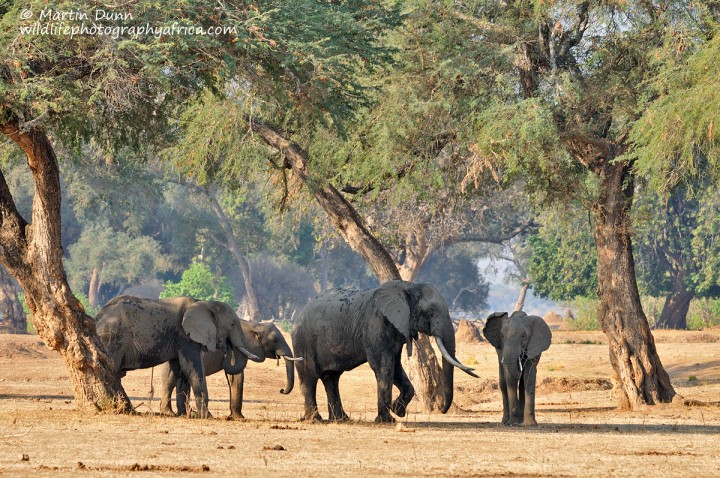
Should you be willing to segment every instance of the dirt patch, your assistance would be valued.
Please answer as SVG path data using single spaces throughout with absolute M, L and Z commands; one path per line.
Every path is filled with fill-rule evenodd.
M 456 339 L 456 343 L 473 344 L 484 342 L 485 340 L 482 334 L 482 327 L 484 326 L 480 323 L 470 322 L 462 318 L 459 323 L 457 330 L 455 334 Z
M 375 425 L 377 394 L 373 371 L 365 364 L 343 375 L 339 383 L 343 403 L 351 419 L 348 423 L 319 423 L 300 421 L 304 405 L 299 382 L 290 396 L 278 393 L 285 382 L 285 369 L 274 362 L 250 363 L 245 374 L 243 421 L 228 421 L 228 391 L 223 373 L 208 377 L 209 407 L 215 419 L 203 420 L 159 416 L 159 377 L 154 375 L 155 397 L 149 397 L 150 370 L 130 371 L 122 383 L 140 414 L 130 416 L 76 411 L 65 363 L 58 353 L 38 345 L 38 337 L 0 336 L 0 426 L 0 476 L 68 477 L 73 476 L 237 476 L 242 475 L 367 477 L 372 476 L 429 476 L 584 477 L 603 476 L 646 477 L 718 476 L 720 464 L 716 438 L 720 435 L 720 367 L 717 343 L 687 342 L 685 332 L 663 331 L 657 350 L 682 401 L 620 412 L 610 392 L 612 370 L 603 333 L 557 332 L 539 364 L 536 413 L 539 426 L 529 429 L 501 426 L 502 404 L 497 382 L 498 364 L 494 348 L 486 343 L 462 345 L 461 358 L 471 358 L 479 380 L 459 372 L 455 374 L 455 406 L 446 415 L 423 413 L 416 399 L 410 403 L 407 416 L 394 425 Z M 327 400 L 321 383 L 317 394 L 320 413 L 327 418 Z M 690 375 L 697 377 L 692 386 L 687 384 Z

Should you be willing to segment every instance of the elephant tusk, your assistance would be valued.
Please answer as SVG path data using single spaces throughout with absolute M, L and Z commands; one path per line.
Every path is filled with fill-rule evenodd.
M 446 349 L 440 337 L 435 336 L 435 340 L 444 358 L 454 366 L 460 369 L 466 373 L 476 378 L 481 378 L 471 371 L 475 370 L 462 364 L 452 357 Z
M 256 361 L 261 361 L 259 357 L 248 350 L 241 346 L 236 347 L 250 359 Z
M 294 362 L 297 361 L 302 361 L 304 360 L 303 357 L 298 357 L 296 358 L 288 356 L 282 356 L 285 360 Z

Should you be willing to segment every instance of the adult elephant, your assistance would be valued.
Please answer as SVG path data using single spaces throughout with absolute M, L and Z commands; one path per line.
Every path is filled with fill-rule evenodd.
M 508 312 L 495 312 L 488 317 L 483 332 L 487 340 L 496 348 L 499 364 L 499 385 L 503 400 L 503 414 L 502 423 L 507 425 L 536 426 L 535 411 L 535 393 L 537 366 L 542 352 L 548 349 L 551 343 L 552 334 L 548 326 L 541 317 L 528 315 L 521 311 L 515 311 L 508 317 Z
M 223 366 L 228 374 L 237 374 L 245 367 L 248 357 L 254 360 L 260 359 L 249 351 L 242 330 L 240 320 L 229 305 L 218 301 L 198 301 L 189 297 L 181 297 L 157 300 L 128 296 L 119 296 L 108 302 L 96 315 L 97 332 L 109 353 L 120 379 L 127 371 L 152 367 L 168 362 L 175 373 L 186 376 L 195 396 L 198 416 L 208 417 L 208 395 L 202 355 L 203 349 L 212 352 L 219 350 L 223 358 Z
M 291 348 L 276 325 L 271 322 L 256 322 L 241 320 L 241 326 L 249 351 L 259 357 L 259 361 L 263 361 L 267 358 L 284 358 L 286 368 L 286 386 L 279 391 L 283 394 L 289 394 L 294 388 L 294 362 L 303 358 L 294 358 Z M 186 414 L 186 401 L 189 390 L 189 384 L 184 375 L 176 375 L 169 363 L 161 365 L 160 372 L 162 379 L 162 393 L 160 407 L 162 413 L 174 414 L 170 403 L 173 390 L 177 387 L 176 399 L 178 414 L 182 416 Z M 244 380 L 244 368 L 238 373 L 233 375 L 226 373 L 226 377 L 228 381 L 230 412 L 228 419 L 243 419 L 242 407 Z M 203 354 L 203 360 L 206 376 L 214 374 L 225 369 L 223 351 L 217 350 L 213 352 L 207 352 Z
M 378 413 L 375 422 L 394 422 L 391 412 L 400 417 L 405 416 L 407 405 L 414 395 L 414 389 L 401 365 L 401 350 L 406 343 L 408 356 L 412 354 L 412 340 L 417 338 L 419 332 L 434 336 L 443 357 L 444 403 L 440 411 L 447 412 L 453 400 L 453 367 L 457 367 L 473 376 L 478 377 L 454 358 L 455 341 L 453 328 L 446 303 L 437 290 L 430 285 L 394 280 L 385 283 L 374 289 L 359 291 L 328 291 L 310 302 L 303 310 L 292 332 L 292 342 L 295 353 L 304 357 L 304 361 L 295 363 L 305 403 L 304 419 L 321 420 L 317 407 L 316 388 L 318 379 L 322 380 L 327 394 L 329 419 L 335 421 L 349 419 L 341 404 L 338 383 L 342 373 L 368 362 L 376 376 Z M 400 391 L 398 398 L 391 403 L 393 383 Z

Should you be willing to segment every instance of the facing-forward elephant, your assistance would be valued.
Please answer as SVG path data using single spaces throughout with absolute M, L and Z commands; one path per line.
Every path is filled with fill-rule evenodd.
M 240 320 L 229 305 L 216 301 L 200 301 L 187 297 L 156 300 L 121 295 L 109 301 L 96 315 L 97 332 L 109 353 L 119 378 L 124 377 L 125 371 L 153 367 L 168 361 L 175 373 L 186 375 L 195 397 L 199 417 L 207 417 L 208 396 L 202 352 L 219 350 L 223 358 L 223 366 L 228 374 L 237 374 L 246 366 L 247 358 L 260 359 L 249 351 L 241 327 Z M 125 396 L 127 407 L 130 401 Z
M 254 322 L 241 320 L 241 325 L 248 349 L 251 353 L 259 357 L 259 361 L 263 361 L 267 358 L 274 359 L 284 358 L 286 370 L 286 386 L 279 392 L 283 394 L 289 394 L 294 388 L 294 362 L 303 358 L 294 358 L 289 345 L 276 325 L 271 322 Z M 162 393 L 160 405 L 161 412 L 167 414 L 173 414 L 170 402 L 173 389 L 177 386 L 176 399 L 178 414 L 182 416 L 186 414 L 186 401 L 189 391 L 189 385 L 184 375 L 177 376 L 168 363 L 162 365 L 159 373 L 162 378 Z M 244 367 L 240 372 L 234 375 L 226 374 L 228 380 L 230 412 L 228 419 L 243 419 L 242 408 L 244 377 Z M 203 359 L 206 377 L 223 370 L 223 351 L 217 350 L 213 352 L 207 352 L 203 354 Z
M 541 317 L 528 315 L 521 311 L 515 311 L 509 317 L 507 312 L 495 312 L 488 317 L 483 332 L 487 340 L 496 348 L 499 364 L 499 385 L 503 400 L 503 414 L 502 423 L 508 425 L 536 426 L 535 411 L 535 393 L 537 366 L 542 352 L 549 348 L 552 334 L 548 326 Z
M 320 420 L 316 399 L 317 381 L 321 379 L 327 393 L 329 420 L 347 420 L 348 416 L 343 409 L 339 392 L 339 379 L 342 373 L 368 362 L 376 376 L 378 413 L 375 422 L 393 422 L 390 411 L 401 417 L 405 415 L 407 405 L 414 395 L 414 389 L 401 365 L 401 350 L 406 343 L 408 355 L 412 354 L 412 340 L 417 338 L 420 332 L 434 336 L 443 356 L 444 403 L 440 411 L 447 412 L 453 400 L 453 369 L 457 367 L 475 377 L 470 368 L 461 364 L 454 358 L 455 346 L 454 330 L 445 301 L 434 287 L 424 284 L 415 284 L 398 280 L 386 282 L 377 288 L 363 291 L 328 291 L 310 302 L 303 310 L 292 332 L 293 351 L 305 359 L 296 365 L 305 403 L 304 419 Z M 400 391 L 398 398 L 391 403 L 393 383 Z

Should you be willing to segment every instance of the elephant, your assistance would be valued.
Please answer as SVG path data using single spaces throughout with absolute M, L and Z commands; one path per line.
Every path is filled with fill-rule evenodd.
M 486 338 L 496 349 L 499 365 L 499 385 L 503 401 L 503 414 L 502 423 L 506 425 L 536 426 L 535 411 L 535 391 L 537 366 L 542 352 L 548 349 L 551 343 L 552 334 L 549 327 L 541 317 L 528 315 L 521 311 L 515 311 L 508 317 L 508 312 L 495 312 L 487 318 L 483 331 Z
M 401 350 L 406 343 L 408 356 L 412 355 L 412 340 L 417 338 L 419 332 L 434 336 L 443 357 L 443 391 L 444 403 L 441 410 L 445 414 L 453 401 L 453 366 L 477 378 L 472 369 L 461 364 L 454 358 L 455 346 L 454 332 L 447 305 L 438 291 L 430 285 L 394 280 L 383 283 L 377 288 L 365 290 L 329 290 L 305 305 L 292 331 L 293 350 L 305 360 L 295 363 L 304 399 L 304 420 L 322 420 L 317 408 L 316 389 L 318 378 L 322 381 L 327 394 L 329 419 L 333 421 L 344 421 L 350 419 L 343 409 L 339 389 L 339 379 L 342 373 L 368 362 L 375 375 L 377 383 L 377 402 L 378 414 L 374 422 L 394 422 L 391 411 L 399 417 L 405 416 L 407 406 L 414 395 L 414 389 L 401 365 Z M 391 404 L 393 383 L 400 391 L 400 396 Z
M 286 369 L 286 386 L 279 391 L 283 394 L 290 394 L 294 387 L 294 362 L 303 358 L 294 358 L 289 345 L 276 325 L 271 322 L 254 322 L 241 320 L 241 327 L 246 340 L 249 351 L 263 361 L 267 358 L 284 358 Z M 182 416 L 186 414 L 186 400 L 189 390 L 187 379 L 184 375 L 176 375 L 169 363 L 161 365 L 159 374 L 162 378 L 162 394 L 160 404 L 161 412 L 165 414 L 174 414 L 170 403 L 173 390 L 178 385 L 176 396 L 178 414 Z M 242 405 L 244 378 L 244 369 L 234 375 L 227 374 L 230 399 L 230 414 L 227 419 L 244 419 L 242 412 Z M 206 376 L 216 373 L 223 369 L 223 351 L 205 352 L 203 358 Z
M 218 301 L 198 301 L 189 297 L 180 297 L 156 300 L 129 296 L 119 296 L 108 302 L 96 315 L 96 330 L 114 365 L 118 378 L 124 377 L 125 371 L 152 367 L 168 362 L 175 373 L 186 376 L 194 393 L 199 417 L 210 417 L 207 409 L 208 395 L 202 353 L 205 349 L 212 352 L 219 350 L 223 356 L 223 366 L 228 374 L 237 374 L 243 370 L 248 358 L 259 361 L 259 357 L 249 351 L 242 330 L 240 320 L 229 305 Z M 129 398 L 125 395 L 126 411 L 131 411 Z

